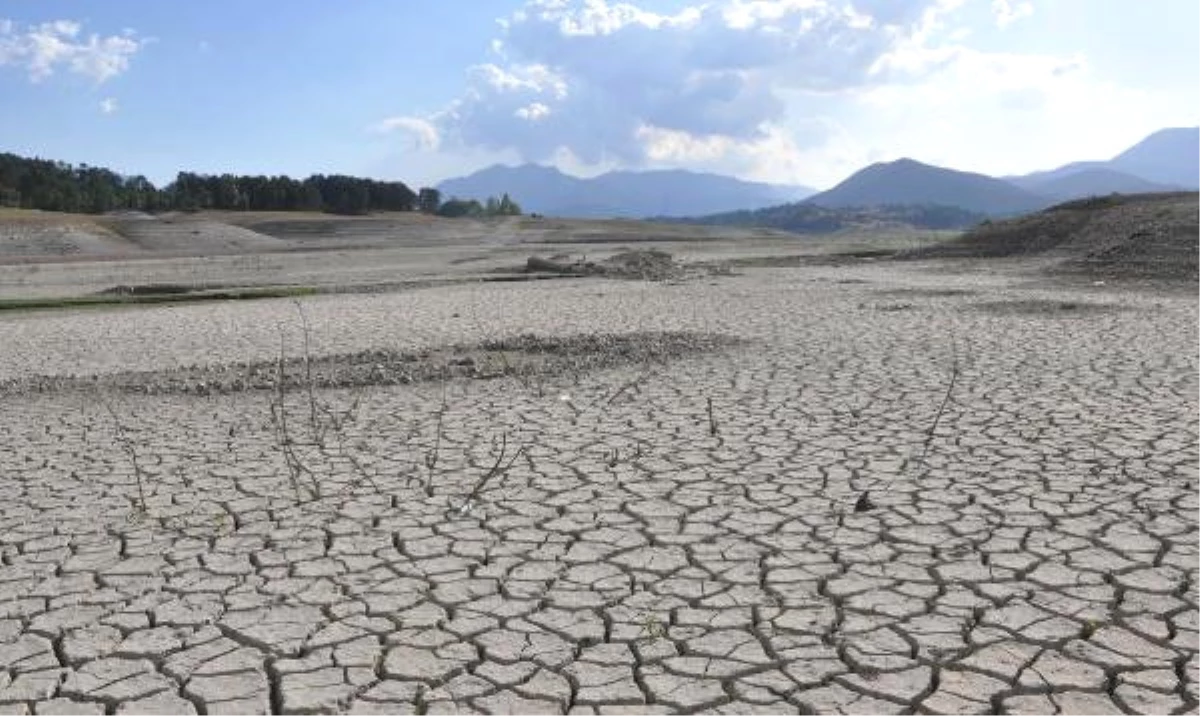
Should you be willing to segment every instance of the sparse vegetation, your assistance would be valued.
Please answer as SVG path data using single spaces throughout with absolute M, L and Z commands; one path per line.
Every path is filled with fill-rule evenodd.
M 888 205 L 873 207 L 834 208 L 799 202 L 751 211 L 739 211 L 698 217 L 661 219 L 665 221 L 723 226 L 765 227 L 806 234 L 823 234 L 856 229 L 860 230 L 887 227 L 906 227 L 935 230 L 958 229 L 973 226 L 984 220 L 986 215 L 952 206 L 928 205 Z

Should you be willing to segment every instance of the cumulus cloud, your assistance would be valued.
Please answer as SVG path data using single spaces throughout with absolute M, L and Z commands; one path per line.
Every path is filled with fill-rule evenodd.
M 117 100 L 111 97 L 109 97 L 102 100 L 99 104 L 100 111 L 104 114 L 113 114 L 118 110 L 119 106 Z
M 533 0 L 501 22 L 501 36 L 493 43 L 494 61 L 471 68 L 462 97 L 427 120 L 445 140 L 490 150 L 515 150 L 524 160 L 549 160 L 566 150 L 583 163 L 637 165 L 669 156 L 744 153 L 766 141 L 788 114 L 782 91 L 839 92 L 873 83 L 877 61 L 899 42 L 919 29 L 927 8 L 945 5 L 948 0 L 917 0 L 901 3 L 878 0 L 738 0 L 687 7 L 673 14 L 654 13 L 629 3 L 600 0 Z
M 551 111 L 548 106 L 539 102 L 534 102 L 529 105 L 518 109 L 515 113 L 517 117 L 531 121 L 538 121 L 549 115 Z
M 375 125 L 374 130 L 381 133 L 402 132 L 411 138 L 416 148 L 426 151 L 436 151 L 440 145 L 440 136 L 437 128 L 431 121 L 421 118 L 406 116 L 399 116 L 385 119 Z
M 1019 20 L 1033 14 L 1034 9 L 1032 3 L 1028 1 L 1014 2 L 1010 0 L 992 0 L 992 10 L 997 26 L 1002 29 Z
M 127 29 L 116 35 L 102 36 L 95 34 L 83 35 L 81 23 L 68 20 L 58 20 L 24 27 L 12 21 L 0 19 L 0 66 L 11 65 L 24 68 L 32 81 L 39 82 L 49 77 L 60 69 L 89 78 L 99 84 L 115 77 L 128 69 L 131 59 L 146 43 L 133 30 Z
M 1175 118 L 1181 105 L 1109 83 L 1092 73 L 1084 56 L 982 49 L 970 45 L 975 34 L 992 34 L 1034 13 L 1029 0 L 698 0 L 673 12 L 653 12 L 630 0 L 532 0 L 500 22 L 489 61 L 469 69 L 460 97 L 432 115 L 405 118 L 407 132 L 438 138 L 424 145 L 553 164 L 580 174 L 596 169 L 678 166 L 733 174 L 747 178 L 828 186 L 869 162 L 908 156 L 953 167 L 985 171 L 1035 159 L 1040 167 L 1090 154 L 1085 147 L 1111 134 L 1113 116 L 1127 136 L 1137 137 L 1135 127 L 1154 126 L 1154 112 Z M 1022 137 L 1017 145 L 994 139 L 1011 135 Z

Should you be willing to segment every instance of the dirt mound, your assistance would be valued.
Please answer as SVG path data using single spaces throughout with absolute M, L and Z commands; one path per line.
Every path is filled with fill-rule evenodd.
M 1055 260 L 1052 272 L 1083 273 L 1116 278 L 1156 278 L 1194 280 L 1198 277 L 1198 239 L 1200 235 L 1200 193 L 1168 193 L 1164 194 L 1114 195 L 1067 202 L 1036 213 L 1004 221 L 985 222 L 957 239 L 897 255 L 902 259 L 953 258 L 1001 258 L 1038 257 Z
M 673 256 L 668 252 L 652 249 L 623 251 L 596 263 L 582 259 L 572 261 L 568 255 L 557 255 L 550 258 L 535 256 L 528 259 L 525 268 L 526 273 L 553 273 L 576 276 L 601 276 L 615 278 L 650 280 L 667 280 L 682 277 L 686 272 L 686 268 L 675 262 Z
M 95 222 L 75 217 L 65 221 L 56 214 L 27 211 L 9 210 L 0 212 L 0 260 L 10 260 L 99 256 L 110 256 L 137 253 L 139 249 Z
M 77 390 L 111 390 L 139 394 L 185 394 L 204 395 L 280 389 L 297 390 L 308 388 L 339 388 L 407 384 L 457 378 L 490 379 L 513 377 L 522 379 L 578 373 L 629 364 L 658 365 L 691 355 L 716 352 L 742 345 L 743 340 L 722 334 L 677 331 L 602 333 L 555 337 L 526 334 L 470 345 L 457 345 L 416 352 L 369 350 L 346 354 L 285 358 L 282 373 L 278 361 L 241 362 L 163 371 L 133 371 L 101 376 L 37 376 L 0 382 L 0 395 Z
M 177 214 L 156 216 L 140 212 L 118 212 L 100 216 L 19 210 L 0 210 L 0 261 L 79 260 L 160 254 L 200 256 L 275 251 L 287 248 L 289 244 L 276 238 L 241 227 L 197 216 Z
M 196 217 L 169 215 L 157 218 L 121 218 L 112 220 L 112 230 L 142 249 L 148 251 L 207 255 L 279 250 L 287 247 L 286 243 L 274 237 L 230 224 Z
M 605 260 L 603 266 L 608 274 L 623 277 L 653 280 L 663 280 L 676 277 L 684 271 L 674 260 L 670 253 L 658 250 L 634 250 L 619 253 Z

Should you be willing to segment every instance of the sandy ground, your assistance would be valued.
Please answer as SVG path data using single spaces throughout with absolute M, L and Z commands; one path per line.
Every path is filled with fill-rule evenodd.
M 658 283 L 596 279 L 454 285 L 301 299 L 312 355 L 470 344 L 532 332 L 544 336 L 684 330 L 742 338 L 746 343 L 712 353 L 532 379 L 458 380 L 314 392 L 321 418 L 304 390 L 283 396 L 290 439 L 280 438 L 278 396 L 270 392 L 145 396 L 103 389 L 106 373 L 273 359 L 303 353 L 301 313 L 290 300 L 0 314 L 0 382 L 37 376 L 98 375 L 98 390 L 4 391 L 0 430 L 0 712 L 313 712 L 1156 713 L 1197 712 L 1197 301 L 1194 293 L 1057 287 L 981 266 L 869 264 L 741 269 L 741 274 Z M 45 266 L 28 290 L 109 282 L 112 263 Z M 319 269 L 325 254 L 268 257 L 284 272 Z M 379 256 L 367 253 L 333 265 L 345 275 L 370 275 Z M 429 271 L 452 271 L 450 261 L 480 249 L 464 246 L 428 259 Z M 426 258 L 417 251 L 405 270 L 417 276 Z
M 394 289 L 396 284 L 475 280 L 505 269 L 519 269 L 530 256 L 564 254 L 576 259 L 598 260 L 633 247 L 665 249 L 682 261 L 707 261 L 735 257 L 822 253 L 859 249 L 913 249 L 945 237 L 945 232 L 895 232 L 870 235 L 806 237 L 768 230 L 647 224 L 643 222 L 515 218 L 486 220 L 449 220 L 408 213 L 355 218 L 321 214 L 210 212 L 154 218 L 100 217 L 0 210 L 0 299 L 81 296 L 123 285 L 172 284 L 195 287 L 228 286 L 299 285 L 327 288 L 383 286 Z

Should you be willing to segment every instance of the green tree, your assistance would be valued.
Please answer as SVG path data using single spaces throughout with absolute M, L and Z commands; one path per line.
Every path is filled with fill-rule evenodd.
M 484 209 L 477 200 L 463 200 L 452 198 L 441 205 L 437 213 L 441 216 L 449 218 L 474 217 L 483 214 Z
M 499 203 L 498 210 L 498 214 L 505 216 L 516 216 L 522 213 L 519 205 L 509 197 L 508 193 L 504 193 Z
M 414 211 L 418 205 L 418 195 L 402 182 L 373 180 L 359 177 L 313 175 L 303 181 L 284 176 L 205 175 L 180 171 L 174 180 L 160 191 L 143 176 L 125 177 L 106 169 L 0 153 L 0 202 L 18 205 L 22 208 L 72 212 L 79 211 L 102 213 L 118 209 L 149 211 L 168 209 L 194 211 L 215 208 L 225 210 L 305 210 L 360 214 L 372 211 Z
M 441 204 L 441 196 L 440 191 L 435 188 L 424 187 L 419 190 L 417 205 L 420 211 L 425 213 L 436 214 Z

